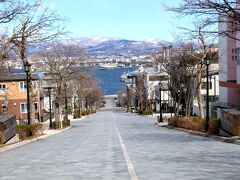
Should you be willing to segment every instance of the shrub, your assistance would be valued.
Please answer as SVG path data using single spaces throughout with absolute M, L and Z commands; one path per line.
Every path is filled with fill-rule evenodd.
M 52 128 L 55 129 L 60 129 L 61 127 L 61 121 L 53 121 L 52 124 Z
M 137 110 L 137 113 L 141 115 L 143 114 L 143 110 L 139 110 L 141 109 Z
M 30 125 L 30 129 L 33 136 L 37 136 L 43 134 L 43 125 L 41 124 L 32 124 L 34 125 Z
M 0 143 L 1 145 L 4 141 L 5 140 L 4 133 L 0 131 Z
M 27 139 L 28 138 L 32 136 L 37 136 L 42 134 L 43 130 L 43 125 L 41 124 L 33 124 L 31 125 L 27 124 L 23 124 L 21 125 L 17 125 L 17 133 L 18 133 L 21 140 Z
M 96 113 L 96 110 L 94 110 L 91 112 L 92 114 Z
M 153 111 L 150 109 L 146 109 L 148 110 L 143 110 L 142 113 L 144 115 L 152 115 Z
M 44 113 L 44 117 L 43 121 L 48 121 L 46 120 L 50 119 L 50 113 Z M 54 117 L 54 113 L 52 111 L 51 115 L 52 113 L 52 117 Z
M 194 117 L 177 117 L 169 119 L 168 124 L 171 126 L 187 129 L 196 131 L 200 131 L 200 132 L 204 131 L 205 127 L 205 120 L 198 117 L 192 116 Z M 218 121 L 216 118 L 210 118 L 209 121 L 209 126 L 208 133 L 212 134 L 216 134 L 216 136 L 219 132 L 219 128 Z
M 74 110 L 73 117 L 74 119 L 79 118 L 80 118 L 79 115 L 79 113 L 77 109 L 75 112 Z
M 84 111 L 82 111 L 82 116 L 85 116 L 90 114 L 92 113 L 88 110 Z
M 63 120 L 62 123 L 63 128 L 68 127 L 66 126 L 70 126 L 70 120 Z
M 81 115 L 82 113 L 82 116 L 86 116 L 86 111 L 82 111 Z
M 205 126 L 205 120 L 202 119 L 198 117 L 177 117 L 173 118 L 169 119 L 169 120 L 168 124 L 172 126 L 186 129 L 198 131 L 203 131 Z
M 219 133 L 219 127 L 218 120 L 215 118 L 210 118 L 209 121 L 209 127 L 208 131 L 211 135 L 212 134 L 218 135 Z
M 19 134 L 19 138 L 22 140 L 26 139 L 31 136 L 32 136 L 30 129 L 30 125 L 26 124 L 20 124 L 22 125 L 17 125 L 17 133 Z

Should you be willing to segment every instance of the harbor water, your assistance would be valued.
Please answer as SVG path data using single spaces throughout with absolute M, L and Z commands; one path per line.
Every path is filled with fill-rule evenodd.
M 136 68 L 121 68 L 119 69 L 110 69 L 102 70 L 98 69 L 93 72 L 92 71 L 92 76 L 96 77 L 100 82 L 99 82 L 98 86 L 102 91 L 104 94 L 105 95 L 113 95 L 122 90 L 126 87 L 126 82 L 122 82 L 121 79 L 121 75 L 125 73 L 131 72 L 136 70 Z

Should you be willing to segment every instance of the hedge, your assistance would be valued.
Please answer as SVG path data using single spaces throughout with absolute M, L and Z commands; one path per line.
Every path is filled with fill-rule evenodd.
M 28 138 L 32 136 L 38 136 L 42 134 L 43 132 L 43 125 L 41 124 L 33 124 L 31 125 L 27 124 L 23 124 L 21 125 L 17 125 L 16 130 L 17 128 L 17 134 L 19 134 L 20 140 L 23 140 Z
M 202 132 L 205 130 L 205 119 L 201 119 L 200 117 L 192 116 L 188 117 L 176 117 L 169 119 L 168 124 L 168 125 L 172 126 L 186 129 L 191 130 Z M 208 133 L 212 134 L 216 134 L 217 135 L 219 131 L 219 128 L 217 119 L 213 118 L 210 118 L 209 121 L 209 126 Z

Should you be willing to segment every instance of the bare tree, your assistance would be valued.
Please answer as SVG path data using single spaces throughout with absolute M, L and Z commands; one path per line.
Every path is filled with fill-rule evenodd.
M 80 65 L 82 61 L 86 61 L 87 55 L 84 50 L 80 47 L 75 45 L 70 45 L 56 44 L 47 52 L 45 54 L 41 54 L 38 58 L 38 67 L 42 69 L 43 73 L 44 71 L 48 77 L 50 83 L 55 84 L 57 93 L 57 98 L 59 103 L 59 107 L 56 110 L 56 120 L 58 121 L 60 120 L 60 116 L 62 113 L 63 106 L 64 102 L 63 96 L 65 84 L 71 85 L 69 84 L 78 77 L 81 77 L 80 73 L 81 71 Z
M 205 74 L 205 70 L 206 66 L 204 61 L 206 57 L 210 58 L 213 61 L 216 57 L 217 52 L 211 52 L 212 46 L 213 44 L 209 43 L 208 38 L 202 30 L 202 27 L 198 26 L 196 31 L 198 33 L 193 33 L 193 31 L 189 32 L 190 37 L 184 39 L 180 37 L 176 38 L 178 49 L 170 59 L 167 59 L 163 56 L 159 56 L 156 60 L 164 67 L 170 78 L 170 85 L 171 95 L 173 99 L 174 103 L 174 111 L 177 116 L 179 112 L 179 106 L 181 102 L 185 104 L 185 109 L 186 115 L 190 115 L 191 111 L 192 103 L 193 98 L 197 97 L 198 101 L 200 115 L 203 119 L 204 115 L 203 106 L 203 101 L 201 93 L 202 79 Z
M 29 5 L 28 2 L 19 0 L 1 0 L 0 3 L 1 6 L 0 11 L 0 24 L 3 24 L 8 23 L 16 18 L 20 15 L 22 15 L 26 14 L 29 9 Z
M 10 65 L 8 60 L 11 58 L 11 54 L 13 55 L 15 45 L 12 43 L 11 36 L 12 35 L 7 32 L 11 31 L 11 28 L 8 28 L 19 19 L 28 13 L 28 12 L 31 7 L 28 2 L 19 0 L 10 0 L 12 1 L 6 0 L 1 0 L 0 3 L 0 22 L 1 26 L 0 39 L 0 71 L 3 67 L 7 67 Z
M 30 3 L 30 1 L 27 5 L 27 10 L 25 14 L 16 20 L 15 24 L 17 24 L 13 29 L 11 37 L 11 41 L 15 46 L 24 66 L 28 62 L 28 58 L 27 49 L 29 46 L 48 41 L 58 37 L 64 33 L 62 24 L 65 20 L 54 12 L 50 11 L 46 8 L 42 7 L 42 0 L 37 0 Z M 33 100 L 34 96 L 33 91 L 31 78 L 32 74 L 32 70 L 29 74 L 30 83 L 29 81 L 30 97 L 30 110 L 32 123 L 34 123 L 35 117 L 34 107 Z
M 238 39 L 236 37 L 236 32 L 240 30 L 240 12 L 239 14 L 240 6 L 240 1 L 238 0 L 182 0 L 180 4 L 178 6 L 172 7 L 167 7 L 168 10 L 176 13 L 182 16 L 194 16 L 196 21 L 200 22 L 205 23 L 205 26 L 215 26 L 215 28 L 207 28 L 205 32 L 206 33 L 212 33 L 224 35 L 228 36 L 234 39 Z M 221 28 L 217 31 L 217 25 L 220 23 L 226 23 L 228 27 L 229 28 Z
M 80 71 L 79 73 L 75 73 L 74 79 L 71 82 L 71 86 L 73 90 L 77 96 L 77 102 L 75 102 L 77 108 L 75 114 L 78 116 L 76 117 L 81 117 L 81 113 L 83 108 L 83 104 L 85 104 L 85 110 L 89 110 L 88 109 L 91 105 L 95 105 L 95 109 L 97 108 L 96 105 L 97 102 L 102 99 L 102 93 L 96 86 L 98 81 L 87 73 L 86 71 Z

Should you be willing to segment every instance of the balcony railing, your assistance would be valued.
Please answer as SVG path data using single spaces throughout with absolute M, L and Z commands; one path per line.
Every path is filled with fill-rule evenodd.
M 224 108 L 228 108 L 240 110 L 240 105 L 239 104 L 235 104 L 223 102 L 216 102 L 218 103 L 214 103 L 215 108 L 216 106 Z

